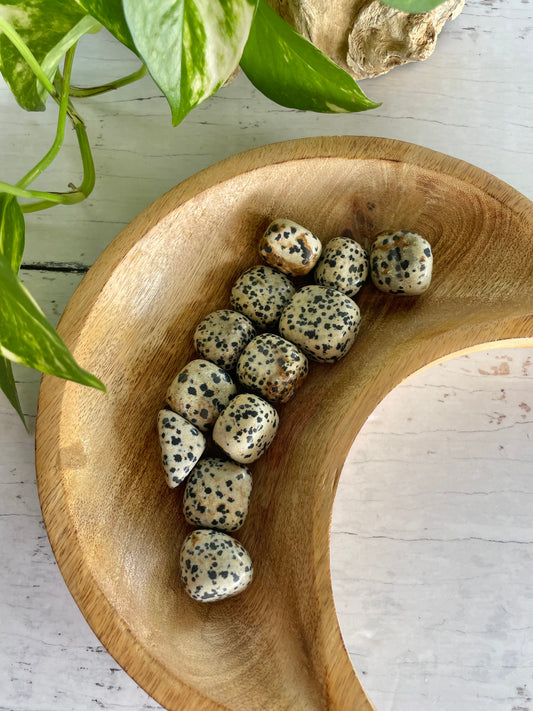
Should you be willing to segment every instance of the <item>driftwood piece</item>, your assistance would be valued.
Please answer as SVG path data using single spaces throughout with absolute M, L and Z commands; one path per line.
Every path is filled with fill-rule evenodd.
M 454 19 L 462 10 L 465 0 L 448 0 L 429 12 L 412 15 L 387 6 L 379 0 L 268 0 L 269 4 L 302 34 L 357 80 L 385 73 L 394 67 L 412 61 L 420 61 L 429 57 L 435 48 L 437 37 L 447 20 Z

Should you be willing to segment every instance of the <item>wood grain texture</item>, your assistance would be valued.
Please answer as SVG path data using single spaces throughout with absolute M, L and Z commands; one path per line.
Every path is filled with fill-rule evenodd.
M 58 329 L 81 363 L 107 382 L 109 397 L 48 378 L 43 379 L 37 426 L 37 467 L 40 498 L 50 540 L 67 584 L 91 626 L 122 666 L 164 706 L 170 709 L 339 709 L 371 709 L 343 647 L 332 598 L 329 571 L 329 523 L 337 481 L 350 446 L 369 414 L 388 392 L 412 372 L 458 351 L 508 342 L 516 345 L 533 343 L 533 206 L 522 195 L 477 168 L 423 148 L 388 140 L 349 137 L 304 140 L 257 149 L 212 167 L 173 189 L 136 218 L 104 252 L 72 298 Z M 403 300 L 366 288 L 358 300 L 363 316 L 361 334 L 349 355 L 334 367 L 315 364 L 303 388 L 281 412 L 281 428 L 273 447 L 254 467 L 254 491 L 249 517 L 239 537 L 255 559 L 256 581 L 242 596 L 205 607 L 190 600 L 178 584 L 178 548 L 186 530 L 174 495 L 167 490 L 160 472 L 154 420 L 167 386 L 177 370 L 193 356 L 191 335 L 200 317 L 227 304 L 230 286 L 241 271 L 257 262 L 255 241 L 270 219 L 281 214 L 302 222 L 325 240 L 346 232 L 367 243 L 377 231 L 405 226 L 425 234 L 435 249 L 435 274 L 431 290 L 420 298 Z
M 436 46 L 438 36 L 447 21 L 455 19 L 464 7 L 464 0 L 447 0 L 430 11 L 412 15 L 393 8 L 377 0 L 337 0 L 333 11 L 329 0 L 269 0 L 269 4 L 300 33 L 325 53 L 337 64 L 350 73 L 357 80 L 377 76 L 408 62 L 425 60 L 431 55 Z
M 278 107 L 254 90 L 244 76 L 196 109 L 177 130 L 170 125 L 168 106 L 149 78 L 114 93 L 75 103 L 86 122 L 94 152 L 98 184 L 89 200 L 73 208 L 59 208 L 28 215 L 25 264 L 51 266 L 50 272 L 25 271 L 25 283 L 55 324 L 72 293 L 71 275 L 54 270 L 87 267 L 134 216 L 169 188 L 220 159 L 272 141 L 323 135 L 376 135 L 410 141 L 462 158 L 494 174 L 533 200 L 531 161 L 533 142 L 532 4 L 514 0 L 469 0 L 459 18 L 445 26 L 432 58 L 362 82 L 364 91 L 384 104 L 375 111 L 351 115 L 316 115 Z M 474 711 L 499 711 L 529 705 L 533 676 L 531 644 L 532 595 L 533 545 L 516 545 L 516 555 L 507 555 L 511 545 L 484 544 L 482 560 L 492 565 L 493 575 L 477 568 L 485 583 L 480 588 L 460 544 L 446 543 L 423 559 L 418 555 L 425 544 L 391 543 L 390 557 L 400 566 L 394 586 L 380 541 L 363 541 L 345 569 L 335 555 L 349 537 L 332 531 L 332 578 L 343 583 L 343 594 L 335 598 L 342 633 L 357 671 L 379 711 Z M 347 496 L 342 481 L 355 479 L 365 487 L 375 485 L 374 469 L 387 472 L 388 500 L 362 505 L 367 521 L 391 521 L 387 534 L 396 539 L 404 535 L 404 473 L 422 448 L 432 472 L 436 466 L 442 476 L 426 481 L 424 498 L 414 496 L 408 505 L 441 510 L 443 490 L 454 490 L 477 474 L 468 491 L 502 490 L 508 505 L 506 522 L 498 518 L 499 537 L 515 539 L 515 521 L 531 498 L 528 473 L 532 467 L 533 425 L 514 421 L 513 403 L 491 401 L 512 387 L 532 406 L 531 381 L 520 369 L 533 351 L 504 349 L 517 366 L 516 376 L 493 373 L 498 351 L 474 353 L 425 371 L 415 389 L 408 380 L 392 393 L 385 422 L 374 413 L 364 427 L 378 460 L 391 443 L 402 442 L 387 464 L 345 463 L 332 520 L 350 517 L 360 531 L 359 511 Z M 0 709 L 8 711 L 160 708 L 111 659 L 83 619 L 59 573 L 42 524 L 35 482 L 33 436 L 27 436 L 0 394 L 0 565 L 5 572 L 0 581 L 0 616 L 3 632 L 0 653 Z M 2 176 L 17 181 L 53 141 L 56 117 L 53 102 L 44 114 L 24 114 L 0 79 Z M 138 60 L 104 31 L 79 42 L 73 80 L 80 85 L 95 85 L 135 71 Z M 423 430 L 407 434 L 403 406 L 405 399 L 442 406 L 442 396 L 470 413 L 478 400 L 479 413 L 474 423 L 465 414 L 464 429 L 475 429 L 466 444 L 453 412 L 447 408 L 438 432 L 429 419 Z M 447 507 L 449 539 L 464 535 L 489 537 L 471 516 L 472 506 L 482 514 L 490 496 L 464 494 Z M 58 165 L 38 182 L 41 189 L 66 189 L 67 182 L 81 180 L 75 135 L 67 132 Z M 458 581 L 439 596 L 422 584 L 427 577 L 419 563 L 434 553 L 458 566 L 447 578 Z M 40 374 L 27 369 L 15 368 L 24 408 L 33 430 Z M 507 415 L 500 425 L 482 426 L 494 412 Z M 494 468 L 493 485 L 483 483 L 486 467 Z M 416 566 L 402 568 L 404 550 Z M 473 369 L 473 379 L 462 379 L 463 367 Z M 453 624 L 448 645 L 439 637 Z M 360 452 L 363 432 L 358 435 L 352 451 Z M 519 539 L 533 541 L 531 526 Z M 517 566 L 510 580 L 505 573 L 515 561 Z M 491 374 L 476 378 L 479 368 Z M 443 388 L 431 387 L 438 377 Z M 381 604 L 375 613 L 376 595 Z

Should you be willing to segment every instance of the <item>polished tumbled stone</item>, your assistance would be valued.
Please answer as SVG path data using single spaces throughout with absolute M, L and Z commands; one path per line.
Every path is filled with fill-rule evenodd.
M 415 295 L 421 294 L 427 290 L 432 279 L 433 258 L 431 246 L 427 240 L 420 235 L 408 230 L 401 230 L 393 233 L 382 233 L 376 238 L 371 247 L 370 261 L 371 265 L 371 277 L 374 284 L 381 291 L 394 294 Z
M 296 291 L 294 286 L 287 276 L 269 266 L 261 265 L 253 267 L 242 274 L 235 283 L 231 292 L 231 304 L 233 308 L 247 316 L 259 329 L 270 330 L 275 329 L 284 307 Z
M 310 359 L 322 362 L 336 362 L 349 351 L 355 340 L 360 325 L 360 312 L 358 306 L 348 297 L 337 290 L 317 285 L 309 285 L 297 292 L 284 310 L 280 320 L 279 329 L 281 335 L 298 346 Z
M 224 599 L 240 593 L 251 583 L 253 576 L 253 568 L 251 559 L 248 553 L 240 543 L 225 533 L 210 529 L 198 529 L 188 535 L 182 545 L 180 555 L 180 565 L 181 579 L 187 593 L 195 600 L 203 602 L 210 602 Z
M 213 440 L 230 458 L 238 462 L 247 464 L 257 460 L 270 445 L 276 434 L 279 423 L 279 418 L 275 409 L 263 399 L 253 394 L 239 394 L 228 406 L 217 420 L 213 430 Z
M 173 488 L 179 485 L 189 474 L 201 456 L 205 448 L 205 439 L 200 430 L 179 415 L 168 409 L 162 409 L 158 415 L 158 422 L 159 442 L 161 450 L 162 462 L 168 486 Z
M 197 352 L 204 358 L 227 370 L 234 368 L 242 351 L 247 344 L 256 334 L 255 328 L 249 319 L 237 311 L 227 309 L 212 312 L 199 323 L 194 333 L 194 342 Z
M 270 224 L 259 243 L 259 251 L 264 260 L 271 266 L 287 274 L 295 276 L 308 274 L 314 267 L 320 257 L 322 246 L 320 240 L 311 232 L 297 223 L 287 219 L 277 219 Z
M 306 357 L 296 345 L 276 334 L 266 333 L 256 337 L 247 345 L 240 357 L 237 366 L 237 377 L 245 388 L 256 393 L 270 402 L 279 403 L 286 403 L 301 385 L 308 372 L 308 362 Z
M 218 458 L 206 458 L 200 460 L 188 478 L 184 495 L 183 510 L 187 521 L 193 525 L 206 527 L 226 531 L 234 531 L 240 528 L 244 522 L 247 515 L 252 487 L 252 477 L 250 471 L 244 465 Z
M 329 241 L 325 246 L 314 272 L 315 282 L 320 285 L 336 289 L 344 293 L 349 297 L 353 297 L 359 292 L 368 276 L 369 264 L 369 256 L 365 249 L 353 239 L 342 237 L 336 237 Z
M 223 369 L 209 361 L 198 359 L 190 362 L 177 374 L 167 391 L 167 403 L 172 410 L 186 419 L 203 432 L 207 432 L 237 392 L 236 386 L 228 373 Z

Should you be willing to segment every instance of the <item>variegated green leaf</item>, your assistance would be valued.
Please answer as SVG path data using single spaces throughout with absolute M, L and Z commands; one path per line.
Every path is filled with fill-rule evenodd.
M 11 269 L 7 261 L 0 254 L 0 354 L 6 358 L 49 374 L 103 390 L 106 389 L 100 380 L 79 366 L 75 361 L 67 348 L 28 291 Z
M 24 249 L 25 233 L 25 227 L 23 215 L 19 204 L 15 196 L 5 193 L 0 193 L 0 253 L 9 265 L 14 274 L 18 274 Z M 0 388 L 19 415 L 22 421 L 26 425 L 15 383 L 11 362 L 0 355 Z
M 95 18 L 122 43 L 134 52 L 137 53 L 132 37 L 125 19 L 122 2 L 122 0 L 76 0 L 80 7 Z
M 27 426 L 22 409 L 16 388 L 11 362 L 4 357 L 0 355 L 0 388 L 4 393 L 11 404 L 18 414 L 27 430 Z
M 165 95 L 171 107 L 173 124 L 177 125 L 190 110 L 217 91 L 237 67 L 250 29 L 257 0 L 158 0 L 123 0 L 124 13 L 135 44 L 151 75 Z
M 3 0 L 0 4 L 0 16 L 14 27 L 42 67 L 47 76 L 52 80 L 59 63 L 67 50 L 85 33 L 96 30 L 101 25 L 91 17 L 73 0 Z M 27 110 L 45 110 L 46 91 L 17 49 L 5 35 L 0 32 L 0 70 L 20 105 Z
M 23 214 L 19 204 L 15 196 L 5 193 L 0 193 L 0 253 L 8 263 L 15 274 L 19 271 L 25 244 L 25 227 Z
M 380 105 L 367 98 L 350 75 L 339 67 L 318 49 L 299 34 L 272 9 L 265 0 L 258 0 L 257 10 L 241 60 L 241 67 L 252 82 L 262 93 L 283 106 L 326 113 L 353 112 L 374 108 Z

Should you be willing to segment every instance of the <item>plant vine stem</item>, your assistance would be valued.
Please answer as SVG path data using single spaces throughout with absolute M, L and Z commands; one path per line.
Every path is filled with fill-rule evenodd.
M 17 182 L 17 186 L 24 188 L 36 179 L 51 163 L 57 155 L 62 145 L 64 139 L 66 118 L 69 100 L 69 93 L 70 79 L 73 61 L 74 52 L 69 49 L 65 56 L 64 71 L 62 81 L 62 88 L 60 105 L 56 135 L 53 143 L 50 149 L 45 155 L 22 179 Z
M 47 200 L 42 200 L 34 202 L 30 203 L 22 204 L 20 205 L 22 213 L 27 213 L 39 211 L 53 207 L 61 203 L 53 202 Z
M 46 199 L 37 202 L 20 205 L 23 213 L 34 212 L 52 207 L 57 204 L 73 204 L 83 201 L 93 190 L 95 183 L 95 169 L 89 142 L 85 127 L 81 120 L 74 126 L 82 159 L 83 171 L 84 177 L 80 186 L 75 190 L 63 193 L 45 193 Z M 50 196 L 58 196 L 62 199 L 51 201 Z
M 0 181 L 0 192 L 4 192 L 15 195 L 15 196 L 25 198 L 42 198 L 58 204 L 64 201 L 64 196 L 67 194 L 47 192 L 33 190 L 29 190 Z
M 82 159 L 83 173 L 83 180 L 77 191 L 83 195 L 82 199 L 86 198 L 93 190 L 95 183 L 95 170 L 94 163 L 86 130 L 83 122 L 75 126 L 76 133 Z M 78 203 L 78 200 L 73 201 Z
M 21 55 L 26 61 L 34 73 L 37 78 L 57 104 L 61 106 L 61 96 L 54 85 L 43 71 L 38 61 L 17 31 L 15 30 L 13 26 L 0 16 L 0 31 L 3 32 L 17 49 Z M 83 121 L 69 101 L 67 109 L 67 113 L 73 122 L 78 121 L 83 124 Z
M 70 86 L 70 93 L 71 97 L 82 98 L 94 96 L 108 92 L 139 80 L 147 74 L 147 69 L 146 65 L 142 65 L 137 71 L 121 78 L 99 86 L 91 87 L 84 87 Z
M 0 16 L 0 29 L 8 38 L 17 49 L 28 64 L 38 79 L 43 85 L 51 96 L 53 96 L 58 103 L 60 103 L 60 98 L 57 94 L 52 83 L 42 69 L 39 63 L 31 51 L 17 31 L 4 18 Z
M 75 48 L 75 45 L 66 52 L 64 74 L 61 80 L 61 90 L 60 111 L 56 139 L 51 149 L 35 167 L 15 186 L 0 181 L 0 190 L 24 198 L 41 198 L 40 202 L 33 203 L 21 206 L 23 212 L 29 212 L 47 208 L 57 204 L 72 204 L 82 201 L 94 189 L 95 179 L 94 164 L 84 123 L 72 106 L 69 99 L 69 84 Z M 65 122 L 67 112 L 75 128 L 82 160 L 84 178 L 79 188 L 65 192 L 47 192 L 31 190 L 27 190 L 24 186 L 37 177 L 50 163 L 59 151 L 64 135 Z
M 81 201 L 89 195 L 95 185 L 95 173 L 94 164 L 84 123 L 72 105 L 69 98 L 69 84 L 75 45 L 68 50 L 65 56 L 65 80 L 58 71 L 56 78 L 60 80 L 56 85 L 52 84 L 42 69 L 35 57 L 22 38 L 10 24 L 0 17 L 0 31 L 4 32 L 26 61 L 36 76 L 60 107 L 56 137 L 50 150 L 37 165 L 14 186 L 0 180 L 0 191 L 24 198 L 36 198 L 40 201 L 20 206 L 23 212 L 32 212 L 51 207 L 57 204 L 73 204 Z M 27 185 L 39 175 L 54 159 L 61 146 L 64 135 L 65 115 L 69 116 L 76 132 L 83 164 L 83 180 L 79 188 L 64 192 L 47 192 L 25 189 Z

